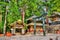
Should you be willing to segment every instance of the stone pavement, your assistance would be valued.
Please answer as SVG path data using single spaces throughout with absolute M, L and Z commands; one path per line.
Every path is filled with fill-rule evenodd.
M 56 37 L 58 37 L 57 40 L 60 40 L 60 35 L 53 34 L 51 35 L 45 35 L 47 36 L 38 35 L 26 36 L 23 35 L 23 36 L 18 35 L 20 36 L 16 36 L 6 37 L 7 36 L 3 37 L 0 37 L 0 40 L 49 40 L 51 38 L 54 40 L 56 40 Z

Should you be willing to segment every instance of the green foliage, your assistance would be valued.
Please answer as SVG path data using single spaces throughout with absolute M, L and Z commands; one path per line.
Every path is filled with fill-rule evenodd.
M 0 33 L 4 33 L 3 32 L 2 22 L 0 22 Z
M 42 16 L 40 15 L 44 13 L 43 8 L 45 5 L 48 7 L 48 15 L 50 16 L 54 10 L 55 11 L 60 12 L 60 0 L 48 0 L 48 2 L 42 2 L 42 0 L 11 0 L 7 2 L 5 2 L 2 0 L 0 2 L 0 12 L 2 15 L 3 22 L 1 23 L 4 23 L 4 19 L 5 15 L 4 15 L 6 11 L 6 8 L 4 7 L 8 6 L 7 11 L 8 11 L 7 18 L 7 22 L 8 24 L 6 25 L 9 25 L 15 21 L 19 19 L 21 19 L 21 10 L 23 9 L 25 13 L 25 22 L 26 20 L 26 19 L 33 15 L 33 14 L 37 16 Z

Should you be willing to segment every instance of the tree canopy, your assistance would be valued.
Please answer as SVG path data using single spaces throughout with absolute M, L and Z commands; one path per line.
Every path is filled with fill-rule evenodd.
M 41 16 L 42 13 L 43 15 L 44 10 L 43 12 L 44 6 L 47 6 L 48 8 L 48 15 L 51 15 L 53 11 L 55 11 L 60 12 L 60 0 L 47 0 L 47 2 L 44 2 L 44 0 L 43 1 L 41 0 L 0 0 L 0 14 L 2 14 L 2 23 L 4 23 L 4 18 L 5 20 L 4 16 L 5 18 L 6 7 L 7 5 L 7 24 L 8 22 L 7 26 L 8 25 L 19 19 L 22 19 L 21 14 L 21 10 L 24 10 L 25 14 L 25 20 L 31 16 L 33 15 L 40 16 Z M 0 24 L 0 26 L 1 26 L 1 25 Z

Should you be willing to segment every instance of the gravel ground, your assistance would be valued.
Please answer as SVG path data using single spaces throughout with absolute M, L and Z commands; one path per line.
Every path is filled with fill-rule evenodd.
M 60 40 L 60 35 L 52 34 L 53 35 L 48 35 L 44 36 L 40 35 L 33 35 L 29 36 L 25 35 L 13 36 L 9 37 L 3 36 L 5 37 L 0 37 L 0 40 L 50 40 L 51 37 L 53 40 Z

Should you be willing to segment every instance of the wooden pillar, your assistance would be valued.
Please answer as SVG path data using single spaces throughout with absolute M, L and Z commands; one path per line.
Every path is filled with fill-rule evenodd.
M 45 22 L 45 18 L 43 16 L 43 34 L 45 37 L 46 33 Z
M 34 17 L 34 35 L 36 35 L 36 19 Z

